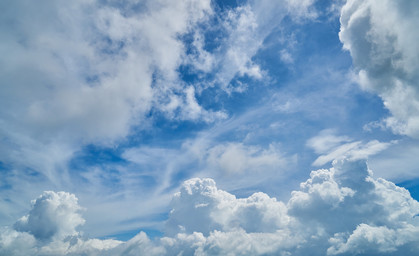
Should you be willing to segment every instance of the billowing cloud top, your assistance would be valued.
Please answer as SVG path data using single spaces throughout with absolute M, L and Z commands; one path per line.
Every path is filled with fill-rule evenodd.
M 349 0 L 342 9 L 340 21 L 341 25 L 340 38 L 345 48 L 349 50 L 353 59 L 354 65 L 359 75 L 359 82 L 364 88 L 378 93 L 393 116 L 384 120 L 384 124 L 397 133 L 419 138 L 419 49 L 417 45 L 419 34 L 417 27 L 419 20 L 418 10 L 419 2 L 407 0 L 396 1 L 388 0 L 383 1 L 369 0 Z
M 64 192 L 46 192 L 34 201 L 32 208 L 28 215 L 17 221 L 13 228 L 3 228 L 0 237 L 0 255 L 143 255 L 256 255 L 416 255 L 419 251 L 418 243 L 419 225 L 419 203 L 411 197 L 408 191 L 384 179 L 374 179 L 364 160 L 341 160 L 334 162 L 333 168 L 312 171 L 309 179 L 300 184 L 301 189 L 292 193 L 289 200 L 286 204 L 260 192 L 254 194 L 247 198 L 237 198 L 233 195 L 217 188 L 213 179 L 193 179 L 185 181 L 180 191 L 174 195 L 172 203 L 173 208 L 167 221 L 165 236 L 151 241 L 143 231 L 127 242 L 112 240 L 86 239 L 74 230 L 83 223 L 75 196 Z
M 18 231 L 27 232 L 33 235 L 36 239 L 43 240 L 47 240 L 53 238 L 58 238 L 60 239 L 77 234 L 75 228 L 80 225 L 84 224 L 84 220 L 78 212 L 81 209 L 77 202 L 77 198 L 72 194 L 61 192 L 56 193 L 51 191 L 46 191 L 38 198 L 34 200 L 32 208 L 28 215 L 21 218 L 15 223 L 14 228 Z

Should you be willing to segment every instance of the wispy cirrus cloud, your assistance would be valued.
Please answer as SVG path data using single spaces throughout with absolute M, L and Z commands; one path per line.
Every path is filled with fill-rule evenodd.
M 393 144 L 397 143 L 397 141 L 385 142 L 380 142 L 376 140 L 373 140 L 366 143 L 361 141 L 355 141 L 345 136 L 336 136 L 333 130 L 323 130 L 316 136 L 311 138 L 307 141 L 306 145 L 314 150 L 317 154 L 321 155 L 311 164 L 314 166 L 321 166 L 334 160 L 340 157 L 345 157 L 351 159 L 366 159 L 370 156 L 374 155 L 388 148 Z

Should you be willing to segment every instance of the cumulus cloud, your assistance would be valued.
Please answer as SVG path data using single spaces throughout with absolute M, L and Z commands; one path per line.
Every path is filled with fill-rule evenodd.
M 419 220 L 417 218 L 419 211 L 419 203 L 411 197 L 407 190 L 383 179 L 374 179 L 364 160 L 336 160 L 331 169 L 322 169 L 311 172 L 309 179 L 301 183 L 300 190 L 293 191 L 288 202 L 284 203 L 259 192 L 245 198 L 237 198 L 233 195 L 218 188 L 213 180 L 196 178 L 185 181 L 179 192 L 173 196 L 172 207 L 163 237 L 150 239 L 143 231 L 126 242 L 109 239 L 105 240 L 83 238 L 75 229 L 84 222 L 78 212 L 80 208 L 74 195 L 62 192 L 46 192 L 35 201 L 29 214 L 18 221 L 13 228 L 2 228 L 0 235 L 0 254 L 5 255 L 135 255 L 141 254 L 154 255 L 298 255 L 398 255 L 417 255 L 418 249 Z M 43 225 L 35 223 L 36 218 L 40 220 Z M 45 237 L 53 238 L 46 241 Z
M 417 138 L 419 134 L 419 86 L 418 82 L 419 58 L 419 51 L 417 45 L 419 34 L 416 28 L 419 21 L 418 11 L 419 7 L 418 2 L 406 0 L 401 1 L 349 0 L 343 7 L 341 13 L 341 30 L 339 35 L 345 49 L 349 50 L 353 59 L 354 66 L 358 73 L 358 80 L 362 87 L 378 94 L 383 100 L 385 107 L 389 109 L 392 115 L 384 120 L 384 124 L 396 133 L 411 136 Z
M 47 240 L 53 238 L 63 239 L 65 237 L 77 234 L 75 228 L 85 223 L 79 212 L 81 209 L 77 202 L 77 198 L 72 194 L 61 192 L 46 191 L 42 195 L 32 202 L 33 204 L 32 208 L 28 215 L 25 216 L 18 220 L 14 225 L 15 230 L 32 234 L 36 239 L 43 240 Z
M 256 193 L 247 198 L 237 199 L 234 195 L 218 189 L 213 179 L 196 179 L 187 180 L 183 185 L 180 192 L 175 194 L 172 203 L 172 209 L 166 230 L 166 234 L 187 233 L 199 232 L 207 235 L 213 230 L 225 231 L 233 231 L 239 229 L 252 233 L 259 232 L 274 232 L 288 224 L 289 218 L 286 213 L 286 208 L 285 204 L 276 200 L 263 193 Z

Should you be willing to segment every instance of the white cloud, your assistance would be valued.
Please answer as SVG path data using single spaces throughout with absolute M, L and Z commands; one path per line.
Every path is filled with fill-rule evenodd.
M 66 145 L 74 151 L 80 145 L 88 143 L 109 144 L 128 135 L 132 126 L 141 124 L 145 118 L 144 114 L 153 107 L 158 109 L 164 104 L 160 100 L 171 95 L 175 89 L 178 95 L 183 93 L 173 85 L 177 78 L 177 70 L 185 53 L 183 42 L 179 39 L 179 35 L 189 32 L 211 12 L 210 1 L 184 1 L 176 2 L 163 0 L 158 3 L 152 0 L 142 3 L 147 6 L 146 11 L 133 12 L 135 5 L 128 3 L 117 7 L 109 4 L 92 1 L 73 1 L 69 3 L 58 4 L 51 1 L 40 4 L 25 4 L 18 2 L 3 7 L 2 24 L 0 28 L 5 37 L 0 44 L 0 48 L 4 54 L 0 63 L 2 75 L 0 120 L 2 124 L 1 135 L 11 140 L 6 146 L 24 154 L 24 149 L 37 151 L 36 146 L 45 147 L 57 145 Z M 181 101 L 178 107 L 189 109 L 197 104 L 194 95 L 185 90 L 186 101 Z M 192 120 L 201 120 L 206 114 L 214 116 L 207 118 L 213 120 L 218 117 L 202 109 L 192 116 Z M 157 73 L 159 78 L 168 82 L 163 85 L 152 87 L 153 80 L 152 76 Z M 10 156 L 5 155 L 1 160 L 8 161 Z M 23 17 L 17 22 L 12 22 L 17 17 Z M 189 118 L 184 114 L 183 119 Z
M 230 81 L 237 75 L 245 75 L 258 79 L 263 75 L 263 71 L 251 59 L 262 45 L 264 39 L 286 15 L 294 16 L 303 15 L 308 10 L 310 1 L 304 1 L 302 8 L 294 8 L 296 3 L 254 2 L 226 11 L 218 21 L 223 30 L 220 47 L 212 51 L 205 48 L 206 39 L 200 26 L 212 26 L 209 16 L 214 15 L 210 1 L 144 1 L 140 3 L 132 0 L 119 5 L 111 1 L 102 2 L 91 0 L 58 4 L 50 0 L 41 4 L 15 2 L 2 6 L 0 30 L 4 36 L 0 44 L 2 55 L 0 62 L 2 80 L 0 88 L 0 136 L 4 138 L 0 151 L 0 161 L 11 165 L 18 170 L 30 168 L 38 172 L 54 186 L 71 185 L 71 180 L 67 172 L 67 163 L 82 146 L 88 144 L 114 145 L 131 133 L 133 127 L 140 129 L 146 125 L 146 112 L 151 111 L 161 111 L 170 119 L 211 122 L 224 118 L 228 115 L 222 111 L 206 109 L 199 104 L 196 95 L 202 88 L 197 84 L 192 85 L 180 80 L 178 74 L 178 66 L 187 63 L 204 72 L 214 73 L 226 91 L 243 91 L 247 85 L 243 83 L 234 89 L 229 87 Z M 187 52 L 186 43 L 180 38 L 187 34 L 195 35 L 191 47 L 196 49 L 196 54 Z M 288 10 L 288 3 L 294 7 Z
M 207 235 L 212 231 L 217 230 L 226 232 L 241 229 L 247 232 L 273 232 L 287 225 L 289 221 L 289 217 L 287 216 L 285 204 L 274 199 L 263 193 L 256 193 L 248 198 L 238 199 L 233 195 L 218 189 L 212 179 L 192 179 L 185 182 L 181 189 L 181 191 L 174 195 L 170 217 L 167 223 L 167 234 L 173 235 L 179 233 L 185 233 L 190 234 L 194 232 L 199 232 Z
M 313 7 L 315 0 L 304 0 L 300 1 L 288 0 L 286 2 L 288 6 L 287 6 L 290 13 L 293 13 L 292 18 L 299 20 L 300 19 L 311 19 L 316 18 L 318 14 L 316 12 Z
M 311 148 L 317 153 L 320 154 L 329 152 L 331 149 L 336 147 L 344 142 L 348 142 L 352 141 L 346 136 L 339 136 L 335 135 L 333 130 L 323 130 L 316 136 L 311 138 L 307 141 L 306 145 Z
M 15 230 L 32 234 L 35 238 L 41 240 L 58 239 L 62 239 L 68 236 L 77 235 L 76 228 L 85 223 L 79 212 L 81 209 L 77 202 L 77 198 L 73 195 L 65 192 L 61 192 L 45 191 L 42 195 L 32 202 L 33 206 L 29 214 L 19 219 L 14 225 Z
M 194 53 L 189 61 L 197 69 L 208 73 L 215 72 L 216 76 L 212 81 L 205 82 L 201 85 L 203 89 L 209 86 L 219 85 L 226 93 L 238 92 L 242 92 L 246 90 L 246 85 L 239 84 L 238 86 L 230 84 L 236 76 L 240 77 L 247 76 L 258 80 L 262 78 L 263 72 L 259 66 L 251 59 L 262 45 L 264 39 L 270 31 L 268 31 L 258 23 L 258 18 L 253 10 L 253 6 L 247 5 L 243 5 L 227 11 L 219 16 L 220 23 L 215 25 L 219 33 L 226 35 L 218 39 L 220 41 L 220 45 L 212 51 L 206 51 L 203 47 L 205 38 L 202 31 L 194 36 Z
M 419 248 L 411 243 L 411 248 L 407 247 L 405 250 L 402 245 L 418 241 L 415 239 L 419 233 L 419 230 L 417 226 L 410 225 L 397 229 L 390 229 L 384 226 L 377 227 L 364 224 L 360 224 L 353 232 L 346 241 L 341 238 L 342 234 L 338 234 L 333 238 L 330 239 L 331 243 L 335 244 L 327 250 L 328 254 L 331 255 L 347 254 L 380 255 L 388 253 L 394 253 L 406 255 L 414 254 Z M 398 247 L 402 247 L 404 249 L 398 250 Z
M 395 182 L 401 182 L 414 179 L 418 176 L 418 172 L 417 157 L 419 154 L 419 146 L 415 140 L 407 140 L 403 139 L 385 151 L 381 154 L 378 154 L 369 158 L 369 166 L 373 169 L 378 171 L 374 172 L 380 177 L 386 178 Z
M 16 256 L 35 255 L 36 251 L 36 240 L 33 236 L 28 233 L 24 232 L 18 232 L 9 228 L 2 228 L 0 231 L 0 255 L 11 255 Z
M 338 136 L 334 134 L 334 131 L 330 130 L 323 130 L 318 135 L 311 138 L 307 141 L 306 145 L 314 150 L 317 154 L 321 155 L 311 164 L 314 166 L 321 166 L 338 158 L 346 158 L 355 160 L 360 159 L 366 159 L 370 156 L 374 155 L 388 148 L 393 144 L 397 143 L 397 141 L 385 142 L 381 142 L 374 140 L 365 143 L 361 141 L 352 141 L 349 137 L 343 136 Z
M 418 88 L 419 52 L 417 45 L 419 34 L 416 29 L 419 19 L 417 13 L 419 6 L 417 1 L 392 1 L 388 0 L 382 1 L 370 0 L 366 1 L 356 0 L 350 0 L 343 6 L 341 14 L 341 30 L 339 35 L 345 49 L 349 50 L 353 59 L 354 66 L 358 73 L 359 82 L 362 87 L 378 94 L 383 100 L 385 107 L 389 109 L 392 115 L 383 122 L 396 133 L 410 136 L 415 138 L 419 136 L 419 92 Z
M 190 87 L 184 88 L 184 95 L 179 96 L 171 95 L 168 103 L 161 107 L 163 112 L 165 112 L 169 117 L 176 118 L 182 120 L 192 120 L 197 121 L 201 120 L 209 123 L 218 120 L 226 119 L 229 116 L 223 111 L 213 111 L 204 109 L 197 101 L 195 94 L 195 88 L 192 86 L 188 86 Z
M 259 172 L 265 170 L 279 169 L 286 164 L 286 161 L 275 144 L 271 144 L 268 148 L 264 149 L 258 146 L 249 146 L 242 143 L 228 143 L 215 146 L 207 150 L 207 163 L 209 168 L 218 169 L 227 174 L 238 174 L 246 172 Z
M 280 52 L 280 57 L 281 61 L 285 62 L 283 63 L 291 64 L 295 61 L 294 60 L 292 56 L 289 51 L 285 50 L 287 49 L 282 49 Z
M 290 166 L 296 163 L 296 156 L 290 156 L 280 150 L 279 145 L 274 143 L 268 146 L 256 145 L 251 145 L 241 142 L 234 142 L 214 144 L 213 140 L 209 139 L 206 135 L 213 136 L 212 132 L 208 134 L 203 134 L 194 140 L 185 141 L 180 148 L 143 147 L 127 149 L 122 155 L 124 159 L 130 162 L 132 166 L 116 174 L 118 178 L 118 186 L 122 187 L 110 200 L 120 206 L 115 211 L 130 219 L 136 219 L 135 212 L 126 213 L 120 204 L 118 195 L 123 194 L 126 199 L 136 203 L 138 192 L 146 196 L 140 200 L 148 205 L 148 214 L 165 211 L 172 195 L 179 187 L 179 175 L 186 178 L 193 177 L 209 177 L 216 180 L 226 189 L 235 191 L 240 190 L 244 191 L 250 186 L 272 182 L 273 177 L 280 179 Z M 98 172 L 91 179 L 95 184 L 99 183 L 105 174 Z M 97 193 L 108 188 L 99 185 Z M 157 225 L 151 222 L 147 223 L 138 223 L 138 225 Z M 151 184 L 151 186 L 140 181 L 144 179 Z M 143 212 L 146 210 L 140 208 L 139 211 Z M 159 200 L 152 200 L 158 196 Z M 148 200 L 148 195 L 153 198 Z M 121 219 L 118 215 L 115 219 Z M 139 168 L 143 171 L 138 172 Z M 98 221 L 97 217 L 94 221 Z
M 12 169 L 4 174 L 4 180 L 10 188 L 5 193 L 16 201 L 3 210 L 5 215 L 23 211 L 23 202 L 46 188 L 72 190 L 77 186 L 69 172 L 69 162 L 84 145 L 91 144 L 113 146 L 131 134 L 133 126 L 140 130 L 147 125 L 146 113 L 152 110 L 166 112 L 164 108 L 168 98 L 180 98 L 175 111 L 169 113 L 166 118 L 211 122 L 226 116 L 225 112 L 213 112 L 202 107 L 196 99 L 194 88 L 179 81 L 177 69 L 186 55 L 185 44 L 180 37 L 191 32 L 212 13 L 211 1 L 142 1 L 140 8 L 138 1 L 126 1 L 122 4 L 117 4 L 113 1 L 75 1 L 61 3 L 46 1 L 39 3 L 14 1 L 10 3 L 0 3 L 0 32 L 3 36 L 0 45 L 2 56 L 0 63 L 0 136 L 2 140 L 0 147 L 0 161 Z M 31 185 L 24 188 L 28 169 L 37 174 L 36 179 L 31 175 Z
M 221 23 L 227 36 L 216 58 L 204 49 L 205 39 L 199 32 L 198 24 L 208 22 L 208 17 L 213 14 L 210 1 L 143 1 L 140 9 L 135 1 L 117 5 L 111 2 L 98 2 L 92 0 L 58 4 L 51 1 L 36 5 L 17 2 L 3 8 L 4 12 L 1 30 L 5 36 L 0 45 L 4 54 L 1 62 L 3 85 L 12 84 L 14 86 L 2 86 L 1 99 L 4 107 L 0 117 L 5 124 L 5 136 L 10 138 L 12 131 L 28 137 L 36 137 L 44 143 L 58 140 L 108 143 L 126 136 L 133 125 L 139 125 L 144 118 L 143 114 L 153 108 L 186 108 L 185 114 L 181 111 L 182 119 L 187 119 L 190 113 L 192 120 L 204 119 L 208 121 L 226 115 L 205 111 L 191 112 L 191 108 L 196 109 L 194 95 L 190 96 L 192 88 L 179 81 L 177 68 L 188 58 L 192 58 L 198 69 L 209 71 L 215 62 L 222 62 L 217 76 L 226 86 L 236 74 L 249 76 L 260 79 L 262 75 L 260 67 L 251 60 L 273 27 L 271 19 L 281 19 L 287 14 L 293 16 L 304 16 L 313 1 L 305 1 L 300 4 L 294 2 L 274 3 L 252 3 L 226 12 Z M 179 37 L 188 33 L 195 35 L 192 45 L 197 49 L 197 59 L 187 53 L 185 44 Z M 262 14 L 264 9 L 270 9 L 269 18 Z M 178 95 L 184 96 L 186 100 L 175 100 Z M 23 17 L 17 22 L 12 22 L 17 17 Z M 252 9 L 258 9 L 256 15 Z
M 44 214 L 48 216 L 43 223 L 45 228 L 54 227 L 62 231 L 52 234 L 53 240 L 44 241 L 42 233 L 30 223 L 26 230 L 18 231 L 3 227 L 0 234 L 0 253 L 10 255 L 133 255 L 146 254 L 151 255 L 293 255 L 346 255 L 350 254 L 367 255 L 416 255 L 419 249 L 417 245 L 419 229 L 419 221 L 416 216 L 419 212 L 419 203 L 411 197 L 408 191 L 384 179 L 374 179 L 364 160 L 340 160 L 334 162 L 333 168 L 313 171 L 307 181 L 302 183 L 300 190 L 293 192 L 287 204 L 260 192 L 254 194 L 247 198 L 237 198 L 228 192 L 218 189 L 212 179 L 192 179 L 185 182 L 179 192 L 173 196 L 172 209 L 167 223 L 165 236 L 151 240 L 143 231 L 127 242 L 83 238 L 73 229 L 83 222 L 76 212 L 80 209 L 74 196 L 67 193 L 47 192 L 36 201 L 27 219 L 35 218 Z
M 205 88 L 209 86 L 220 85 L 223 90 L 230 94 L 234 92 L 243 92 L 247 90 L 247 85 L 240 82 L 231 83 L 234 78 L 246 76 L 256 80 L 260 80 L 268 75 L 253 58 L 263 46 L 265 39 L 278 28 L 278 27 L 287 16 L 295 22 L 316 18 L 317 14 L 313 6 L 314 0 L 296 1 L 286 1 L 249 1 L 245 4 L 228 10 L 220 14 L 218 18 L 221 22 L 214 27 L 207 29 L 210 31 L 218 30 L 219 34 L 224 34 L 226 37 L 216 38 L 220 45 L 213 50 L 204 50 L 205 40 L 204 31 L 200 31 L 194 34 L 193 49 L 193 53 L 190 59 L 185 62 L 190 63 L 198 70 L 209 73 L 216 72 L 216 77 L 212 80 L 203 83 L 201 87 Z M 290 53 L 285 50 L 280 52 L 280 57 L 287 63 L 291 63 L 293 59 Z
M 23 209 L 22 202 L 48 187 L 72 190 L 77 186 L 69 172 L 68 163 L 83 146 L 90 144 L 110 146 L 116 145 L 133 132 L 148 126 L 146 114 L 150 112 L 163 112 L 168 119 L 211 122 L 226 118 L 227 114 L 221 110 L 206 109 L 196 98 L 202 88 L 197 84 L 190 84 L 179 77 L 179 66 L 190 63 L 195 69 L 217 75 L 227 91 L 234 91 L 228 85 L 236 75 L 260 79 L 264 72 L 252 59 L 262 45 L 264 39 L 281 21 L 285 15 L 297 16 L 307 12 L 310 1 L 304 1 L 302 8 L 287 8 L 288 2 L 253 2 L 224 12 L 215 25 L 221 27 L 220 47 L 214 50 L 208 49 L 206 43 L 215 38 L 206 38 L 202 27 L 212 27 L 214 14 L 210 0 L 200 1 L 127 1 L 118 4 L 113 1 L 77 0 L 64 3 L 49 1 L 38 4 L 15 1 L 9 4 L 0 3 L 0 31 L 3 36 L 0 45 L 0 74 L 2 78 L 0 89 L 0 161 L 14 169 L 3 179 L 13 186 L 7 194 L 19 201 L 7 206 L 4 214 L 9 216 Z M 29 169 L 37 173 L 39 180 L 25 191 L 19 190 L 27 179 L 23 170 Z M 190 34 L 195 37 L 189 46 L 183 36 Z M 241 84 L 236 91 L 243 91 L 247 85 Z M 188 46 L 197 49 L 195 53 L 188 52 Z
M 76 30 L 75 25 L 92 28 L 91 34 L 73 40 L 81 41 L 90 52 L 91 59 L 84 60 L 88 70 L 81 72 L 87 68 L 76 63 L 64 70 L 63 78 L 71 75 L 80 81 L 75 81 L 73 85 L 67 84 L 62 81 L 54 81 L 54 86 L 60 89 L 57 93 L 52 95 L 55 101 L 37 102 L 31 106 L 30 112 L 32 117 L 37 120 L 48 115 L 48 117 L 38 121 L 48 127 L 52 125 L 44 122 L 56 121 L 60 131 L 64 130 L 61 123 L 71 121 L 71 128 L 75 125 L 83 125 L 88 127 L 82 127 L 74 133 L 87 133 L 88 140 L 96 136 L 114 139 L 127 134 L 131 125 L 136 124 L 141 120 L 141 115 L 152 106 L 159 107 L 162 102 L 156 101 L 172 93 L 172 90 L 179 90 L 174 83 L 177 79 L 177 69 L 185 53 L 183 42 L 178 37 L 182 34 L 187 33 L 211 11 L 210 2 L 206 1 L 195 2 L 187 1 L 178 2 L 162 1 L 158 4 L 151 1 L 143 4 L 147 6 L 147 12 L 139 11 L 131 14 L 122 8 L 134 8 L 128 4 L 119 8 L 93 3 L 89 6 L 95 13 L 89 16 L 75 20 L 81 24 L 70 23 L 63 26 Z M 163 80 L 155 88 L 151 88 L 152 76 L 156 71 Z M 77 49 L 69 48 L 70 54 L 78 57 Z M 51 40 L 55 39 L 57 31 L 53 31 L 48 35 Z M 66 11 L 65 6 L 57 7 L 57 12 Z M 90 84 L 83 81 L 90 78 L 94 81 Z M 68 73 L 69 68 L 78 72 L 74 74 Z M 73 11 L 78 11 L 79 6 L 75 6 Z M 135 116 L 140 116 L 140 120 L 136 120 Z M 58 55 L 61 49 L 57 49 Z

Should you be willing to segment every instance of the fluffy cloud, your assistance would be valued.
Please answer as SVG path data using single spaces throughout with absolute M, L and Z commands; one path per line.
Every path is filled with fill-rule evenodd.
M 419 34 L 416 28 L 419 21 L 418 15 L 419 3 L 415 1 L 404 0 L 400 1 L 387 0 L 383 1 L 371 0 L 366 1 L 358 0 L 350 0 L 342 7 L 340 37 L 345 49 L 349 50 L 353 59 L 354 66 L 358 73 L 359 82 L 363 88 L 378 93 L 383 100 L 385 105 L 393 115 L 384 120 L 384 124 L 396 133 L 419 138 L 419 71 L 419 51 L 417 45 Z
M 334 162 L 333 168 L 312 171 L 309 179 L 300 185 L 300 190 L 292 192 L 291 197 L 286 204 L 259 192 L 245 198 L 237 198 L 228 192 L 218 189 L 212 179 L 192 179 L 185 182 L 179 192 L 174 195 L 172 202 L 172 210 L 166 225 L 165 236 L 151 241 L 143 231 L 127 242 L 113 240 L 85 239 L 75 229 L 84 222 L 78 212 L 80 208 L 74 195 L 62 192 L 46 192 L 34 201 L 33 207 L 29 214 L 18 221 L 13 228 L 3 228 L 0 234 L 0 253 L 10 255 L 135 255 L 147 253 L 149 255 L 229 255 L 305 255 L 309 254 L 314 255 L 416 255 L 419 249 L 417 245 L 419 230 L 419 203 L 411 197 L 408 191 L 384 179 L 374 179 L 364 160 L 340 160 Z M 39 220 L 42 226 L 34 221 Z
M 278 202 L 274 199 L 263 193 L 256 193 L 248 198 L 238 199 L 233 195 L 218 189 L 212 179 L 192 179 L 185 182 L 180 192 L 174 195 L 172 209 L 170 218 L 167 224 L 167 234 L 202 232 L 206 236 L 213 230 L 226 231 L 233 231 L 238 229 L 242 229 L 247 232 L 273 232 L 287 225 L 289 221 L 286 211 L 286 206 L 282 202 Z
M 15 230 L 32 234 L 36 239 L 43 240 L 48 240 L 52 238 L 63 239 L 63 238 L 77 234 L 76 229 L 77 226 L 84 224 L 84 220 L 79 213 L 81 209 L 77 202 L 77 198 L 73 195 L 65 192 L 60 192 L 56 193 L 51 191 L 45 191 L 40 197 L 33 201 L 33 205 L 29 214 L 23 217 L 16 222 L 14 226 Z
M 133 3 L 127 3 L 121 6 L 93 1 L 75 1 L 71 3 L 57 4 L 50 0 L 39 5 L 26 4 L 15 2 L 1 9 L 8 11 L 2 17 L 2 34 L 6 35 L 0 46 L 5 53 L 1 63 L 3 76 L 2 83 L 14 86 L 2 86 L 2 104 L 7 104 L 8 112 L 2 111 L 2 119 L 10 128 L 25 127 L 25 132 L 42 138 L 47 141 L 65 137 L 85 142 L 110 141 L 126 136 L 131 126 L 140 122 L 141 116 L 153 106 L 158 107 L 162 103 L 154 100 L 169 94 L 175 89 L 173 83 L 165 83 L 165 89 L 158 86 L 152 88 L 153 74 L 158 73 L 164 80 L 173 81 L 177 79 L 177 70 L 185 50 L 179 35 L 189 32 L 211 12 L 210 1 L 181 1 L 175 3 L 171 1 L 144 1 L 144 8 L 140 8 Z M 15 17 L 23 17 L 17 22 L 12 22 Z

